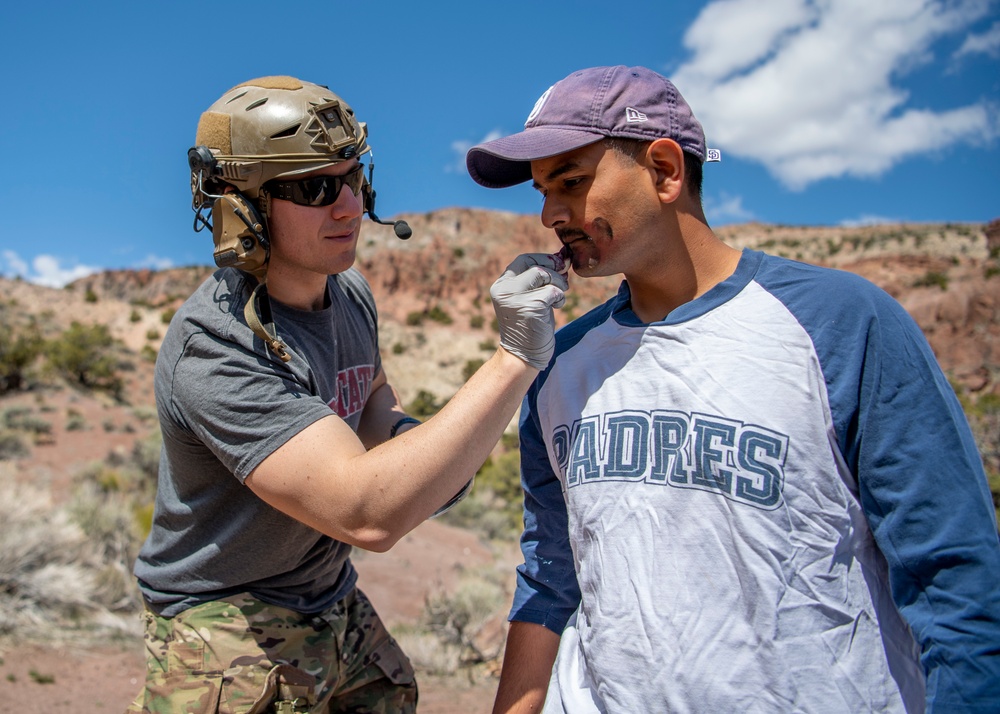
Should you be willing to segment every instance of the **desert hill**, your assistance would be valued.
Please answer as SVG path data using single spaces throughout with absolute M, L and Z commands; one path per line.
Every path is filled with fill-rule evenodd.
M 122 381 L 117 392 L 81 387 L 39 366 L 24 385 L 0 394 L 0 674 L 6 681 L 0 711 L 33 711 L 51 671 L 77 712 L 119 711 L 137 690 L 142 664 L 135 627 L 135 599 L 128 571 L 135 544 L 121 535 L 142 519 L 128 475 L 138 469 L 155 474 L 155 418 L 152 389 L 153 360 L 173 312 L 210 272 L 210 243 L 205 244 L 206 264 L 165 270 L 113 270 L 91 275 L 58 290 L 0 277 L 0 358 L 10 343 L 3 340 L 29 327 L 54 340 L 75 324 L 103 326 L 116 341 L 113 351 Z M 900 224 L 850 228 L 742 224 L 717 230 L 729 244 L 850 271 L 874 281 L 901 302 L 920 325 L 968 411 L 992 478 L 1000 477 L 1000 221 L 989 224 Z M 497 338 L 487 289 L 495 278 L 519 252 L 553 252 L 559 245 L 536 217 L 469 209 L 450 209 L 404 216 L 414 231 L 410 241 L 397 240 L 389 227 L 365 223 L 357 263 L 372 285 L 380 310 L 380 342 L 386 371 L 406 404 L 421 396 L 439 401 L 451 397 L 477 362 L 492 353 Z M 469 655 L 429 644 L 427 612 L 441 614 L 430 605 L 481 597 L 488 582 L 494 610 L 475 633 L 474 650 L 488 659 L 498 653 L 516 549 L 512 541 L 496 542 L 436 521 L 423 525 L 386 555 L 357 554 L 363 586 L 386 619 L 408 638 L 405 645 L 427 679 L 421 709 L 429 713 L 487 710 L 495 687 L 489 661 L 475 670 L 458 666 Z M 585 281 L 571 276 L 571 291 L 558 319 L 562 324 L 602 301 L 618 287 L 618 278 Z M 95 654 L 93 638 L 71 637 L 45 624 L 50 612 L 70 613 L 71 632 L 96 632 L 100 645 Z M 43 586 L 54 581 L 63 583 L 59 601 L 42 603 Z M 471 573 L 485 574 L 466 592 L 460 588 Z M 90 526 L 71 523 L 88 513 Z M 468 676 L 446 678 L 457 669 Z
M 488 288 L 511 259 L 520 252 L 551 252 L 559 246 L 535 216 L 457 208 L 404 216 L 414 230 L 412 239 L 400 242 L 389 228 L 367 222 L 362 232 L 358 265 L 373 286 L 383 325 L 382 347 L 395 382 L 409 395 L 421 385 L 442 396 L 460 386 L 461 370 L 447 378 L 433 373 L 475 357 L 480 343 L 494 338 Z M 996 392 L 1000 379 L 1000 274 L 1000 221 L 989 224 L 890 224 L 854 228 L 780 226 L 755 223 L 727 226 L 716 232 L 730 244 L 851 271 L 870 279 L 899 300 L 923 329 L 944 369 L 959 383 L 973 392 Z M 204 266 L 159 271 L 107 271 L 78 280 L 63 291 L 49 291 L 21 283 L 8 287 L 6 293 L 40 307 L 63 303 L 62 316 L 82 315 L 105 322 L 133 350 L 157 343 L 146 336 L 156 325 L 159 311 L 176 308 L 212 268 Z M 599 303 L 617 287 L 618 278 L 573 281 L 567 306 L 557 317 L 562 323 Z M 145 308 L 142 319 L 129 323 L 129 317 L 136 305 Z M 406 357 L 394 361 L 392 348 L 397 344 Z M 87 294 L 97 298 L 93 303 L 79 302 Z M 420 330 L 410 329 L 422 314 Z

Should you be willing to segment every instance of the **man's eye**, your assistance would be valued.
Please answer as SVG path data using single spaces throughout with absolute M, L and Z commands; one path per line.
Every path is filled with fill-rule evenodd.
M 564 181 L 564 187 L 569 188 L 573 188 L 577 186 L 583 182 L 584 178 L 571 178 Z

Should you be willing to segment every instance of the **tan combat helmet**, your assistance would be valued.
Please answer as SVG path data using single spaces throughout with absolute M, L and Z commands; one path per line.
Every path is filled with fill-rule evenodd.
M 229 90 L 200 117 L 196 138 L 196 147 L 203 146 L 208 148 L 216 164 L 211 178 L 231 184 L 248 199 L 259 199 L 262 185 L 272 179 L 300 174 L 363 155 L 369 151 L 366 124 L 358 122 L 351 107 L 342 99 L 325 87 L 286 76 L 274 76 L 250 80 Z M 192 185 L 196 207 L 205 196 L 196 191 L 200 166 L 192 166 Z

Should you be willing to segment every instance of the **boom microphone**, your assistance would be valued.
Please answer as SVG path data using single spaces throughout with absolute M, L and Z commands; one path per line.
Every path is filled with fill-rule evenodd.
M 374 222 L 383 225 L 391 225 L 397 238 L 404 240 L 409 239 L 412 235 L 412 230 L 405 221 L 401 220 L 393 221 L 383 221 L 376 216 L 372 210 L 367 211 L 369 218 Z
M 376 194 L 373 185 L 374 156 L 374 152 L 369 149 L 372 157 L 368 165 L 368 179 L 367 184 L 364 188 L 364 210 L 373 222 L 383 225 L 392 225 L 396 236 L 402 240 L 408 240 L 412 235 L 412 231 L 406 222 L 401 220 L 395 221 L 384 221 L 378 218 L 374 211 Z

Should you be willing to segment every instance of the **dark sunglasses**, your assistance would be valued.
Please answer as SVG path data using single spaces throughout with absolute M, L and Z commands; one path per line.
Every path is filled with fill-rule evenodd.
M 266 187 L 272 197 L 293 202 L 298 205 L 307 206 L 328 206 L 335 203 L 342 189 L 346 184 L 355 196 L 359 195 L 364 182 L 364 164 L 359 164 L 355 169 L 341 176 L 320 176 L 294 181 L 272 181 L 267 183 Z

